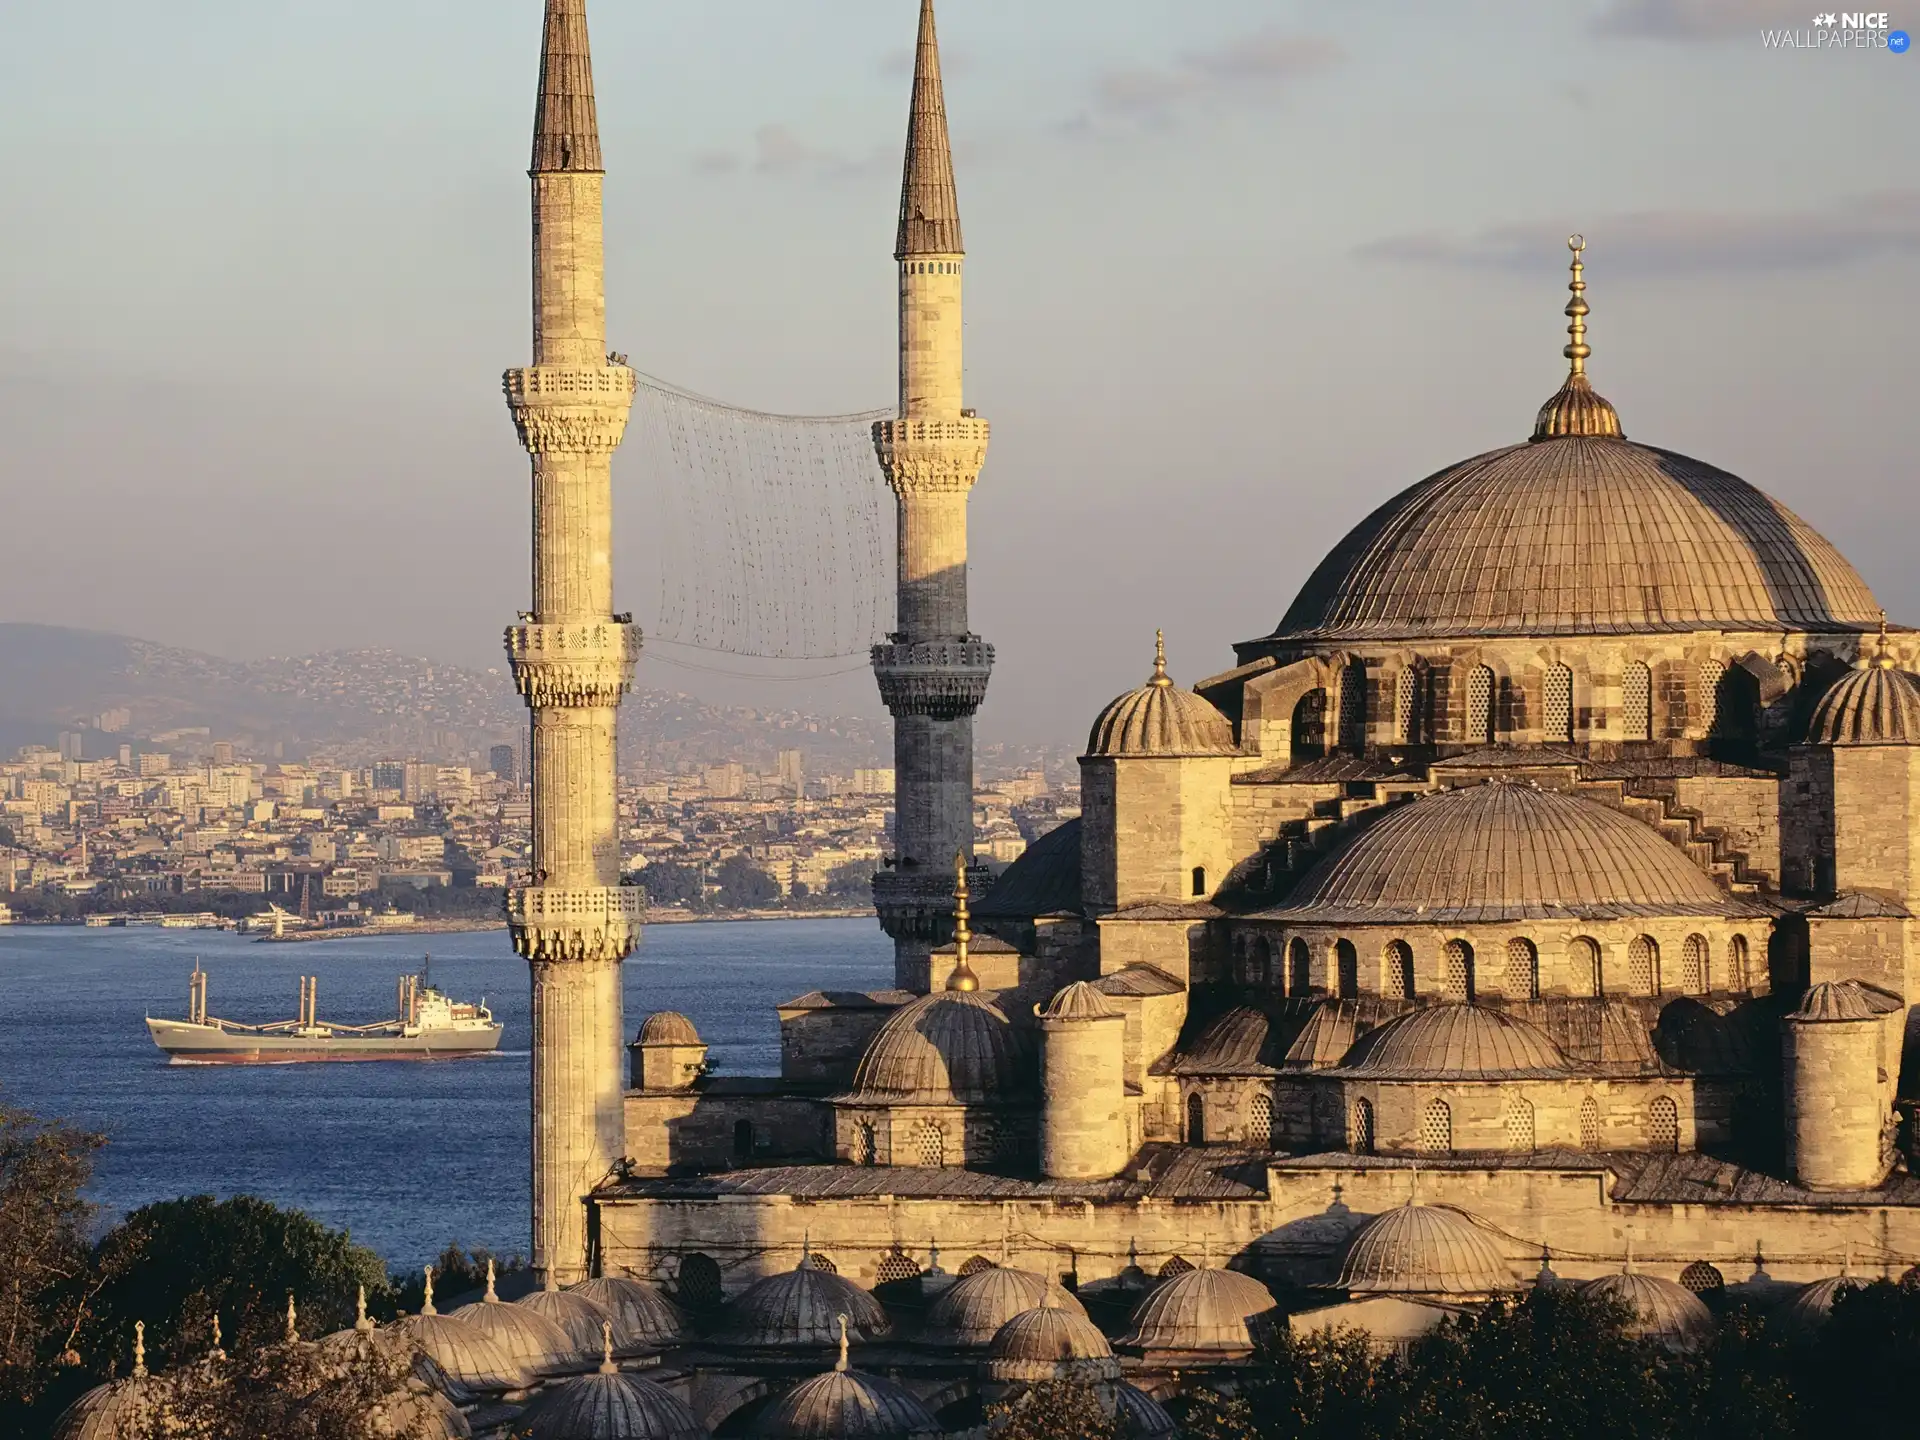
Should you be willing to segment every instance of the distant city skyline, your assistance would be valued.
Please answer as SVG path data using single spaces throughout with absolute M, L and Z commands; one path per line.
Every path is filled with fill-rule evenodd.
M 1628 435 L 1727 467 L 1796 509 L 1855 562 L 1897 622 L 1920 623 L 1901 538 L 1920 516 L 1901 427 L 1900 263 L 1920 248 L 1920 196 L 1903 151 L 1918 116 L 1912 56 L 1767 50 L 1759 32 L 1807 19 L 1784 2 L 1618 0 L 1564 7 L 1384 5 L 1366 18 L 1252 0 L 1031 5 L 959 0 L 941 12 L 970 261 L 968 394 L 997 428 L 973 510 L 974 621 L 1000 648 L 984 738 L 1076 739 L 1103 700 L 1143 678 L 1158 625 L 1183 684 L 1231 664 L 1230 644 L 1270 630 L 1319 556 L 1375 504 L 1461 456 L 1519 440 L 1561 374 L 1564 234 L 1587 235 L 1595 385 L 1619 407 Z M 498 373 L 525 360 L 524 170 L 536 4 L 410 0 L 258 9 L 220 0 L 154 9 L 115 1 L 20 10 L 0 21 L 0 111 L 25 220 L 0 285 L 0 410 L 13 440 L 0 470 L 12 547 L 0 584 L 0 618 L 80 625 L 238 657 L 386 645 L 470 665 L 501 665 L 493 620 L 524 606 L 524 464 L 498 408 Z M 866 0 L 797 8 L 750 0 L 696 8 L 599 5 L 593 16 L 609 181 L 611 342 L 645 370 L 744 405 L 833 412 L 889 404 L 893 385 L 891 244 L 912 4 Z M 810 686 L 749 684 L 671 668 L 644 657 L 640 682 L 715 700 L 880 715 L 865 666 Z M 619 600 L 648 611 L 647 515 L 629 499 L 620 510 Z

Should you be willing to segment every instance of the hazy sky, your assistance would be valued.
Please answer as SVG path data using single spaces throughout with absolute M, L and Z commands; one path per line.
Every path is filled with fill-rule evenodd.
M 969 398 L 996 427 L 972 519 L 975 627 L 1000 649 L 982 735 L 1077 742 L 1101 702 L 1145 677 L 1158 624 L 1183 682 L 1230 665 L 1229 643 L 1270 631 L 1316 559 L 1377 502 L 1457 458 L 1521 438 L 1562 375 L 1565 233 L 1587 234 L 1594 379 L 1633 436 L 1729 467 L 1800 511 L 1854 561 L 1898 620 L 1919 624 L 1909 270 L 1920 243 L 1920 55 L 1765 49 L 1763 26 L 1807 26 L 1799 0 L 1295 5 L 1266 0 L 944 0 L 940 15 L 967 241 Z M 527 592 L 526 468 L 498 394 L 498 372 L 528 355 L 526 165 L 542 6 L 529 0 L 64 0 L 0 4 L 0 154 L 5 154 L 0 319 L 0 618 L 80 624 L 238 656 L 379 644 L 485 665 Z M 846 411 L 891 403 L 894 360 L 892 241 L 916 0 L 593 0 L 594 47 L 608 166 L 611 340 L 641 368 L 744 405 Z M 808 686 L 724 683 L 645 660 L 641 680 L 721 699 L 879 710 L 867 675 Z M 636 563 L 648 516 L 625 503 L 621 599 L 645 613 L 654 586 Z

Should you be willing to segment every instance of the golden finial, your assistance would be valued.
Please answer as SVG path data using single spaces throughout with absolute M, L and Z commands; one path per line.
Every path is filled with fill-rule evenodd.
M 211 1335 L 212 1343 L 209 1356 L 214 1359 L 225 1359 L 225 1353 L 222 1347 L 222 1332 L 218 1316 L 216 1312 L 211 1318 Z
M 1172 683 L 1166 668 L 1166 654 L 1163 630 L 1156 629 L 1156 647 L 1154 669 L 1150 684 L 1156 687 L 1169 687 Z
M 1591 310 L 1585 298 L 1584 261 L 1585 238 L 1578 233 L 1568 236 L 1567 244 L 1571 254 L 1569 287 L 1571 297 L 1564 310 L 1569 319 L 1569 342 L 1562 351 L 1571 366 L 1563 386 L 1539 411 L 1532 439 L 1537 441 L 1576 436 L 1622 437 L 1623 433 L 1618 415 L 1611 404 L 1593 392 L 1586 374 L 1586 361 L 1592 352 L 1586 341 L 1586 318 Z
M 483 1298 L 486 1303 L 499 1303 L 496 1287 L 496 1272 L 494 1259 L 490 1256 L 487 1261 L 486 1276 L 486 1284 Z
M 612 1325 L 610 1321 L 602 1321 L 603 1359 L 600 1369 L 601 1374 L 618 1374 L 618 1368 L 613 1359 Z
M 1888 650 L 1888 625 L 1886 613 L 1883 608 L 1879 613 L 1879 623 L 1874 664 L 1877 668 L 1891 670 L 1895 663 Z
M 957 851 L 955 858 L 956 887 L 954 916 L 956 924 L 955 937 L 956 954 L 954 968 L 946 982 L 946 990 L 957 992 L 973 992 L 979 990 L 979 981 L 968 965 L 968 951 L 971 938 L 968 903 L 970 892 L 967 881 L 967 859 L 964 851 Z
M 1568 236 L 1567 245 L 1572 254 L 1569 288 L 1572 296 L 1564 312 L 1570 319 L 1569 331 L 1570 341 L 1562 353 L 1571 361 L 1570 375 L 1584 374 L 1586 360 L 1591 352 L 1585 341 L 1585 318 L 1591 311 L 1584 297 L 1585 290 L 1583 256 L 1585 245 L 1584 236 L 1578 233 Z
M 845 1373 L 850 1369 L 849 1346 L 849 1317 L 843 1312 L 836 1317 L 839 1334 L 839 1353 L 835 1366 L 836 1372 Z
M 134 1365 L 132 1374 L 134 1378 L 146 1378 L 148 1373 L 145 1361 L 144 1321 L 136 1321 L 134 1329 L 135 1334 L 134 1347 Z
M 295 1300 L 293 1293 L 289 1291 L 287 1299 L 285 1340 L 290 1344 L 296 1343 L 299 1338 L 297 1327 L 297 1314 Z
M 366 1289 L 364 1284 L 359 1286 L 356 1304 L 356 1318 L 354 1328 L 357 1332 L 364 1333 L 370 1332 L 374 1327 L 368 1315 L 366 1299 Z
M 425 1284 L 423 1304 L 421 1314 L 426 1315 L 434 1315 L 438 1313 L 435 1307 L 433 1290 L 434 1270 L 432 1265 L 424 1266 Z

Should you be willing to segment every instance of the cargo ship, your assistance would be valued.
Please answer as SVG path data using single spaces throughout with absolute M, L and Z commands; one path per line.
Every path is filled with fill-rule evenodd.
M 190 979 L 189 1017 L 184 1021 L 148 1017 L 146 1022 L 155 1044 L 177 1064 L 269 1064 L 309 1062 L 454 1059 L 494 1052 L 503 1030 L 484 1003 L 473 1005 L 454 1001 L 430 984 L 430 957 L 419 974 L 400 977 L 398 1017 L 361 1026 L 320 1021 L 317 1011 L 317 977 L 302 977 L 298 1018 L 253 1026 L 210 1016 L 207 1007 L 207 975 L 196 963 Z

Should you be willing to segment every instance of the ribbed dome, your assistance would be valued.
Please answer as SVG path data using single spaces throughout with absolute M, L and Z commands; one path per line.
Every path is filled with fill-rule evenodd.
M 1249 1323 L 1275 1309 L 1274 1297 L 1258 1280 L 1236 1271 L 1198 1267 L 1159 1285 L 1136 1310 L 1129 1333 L 1120 1340 L 1122 1345 L 1143 1350 L 1247 1353 L 1256 1342 Z
M 1808 1023 L 1876 1020 L 1898 1007 L 1898 1002 L 1883 996 L 1856 981 L 1823 982 L 1810 987 L 1790 1016 L 1791 1020 Z
M 1829 542 L 1784 507 L 1737 477 L 1697 460 L 1601 434 L 1551 438 L 1488 452 L 1439 472 L 1389 500 L 1345 537 L 1310 576 L 1275 633 L 1275 640 L 1377 640 L 1483 636 L 1668 633 L 1698 630 L 1855 631 L 1877 626 L 1880 608 L 1863 580 Z
M 407 1336 L 456 1383 L 477 1390 L 500 1390 L 521 1389 L 534 1382 L 532 1370 L 515 1359 L 490 1335 L 461 1318 L 446 1315 L 424 1314 L 406 1317 L 389 1328 Z
M 1091 729 L 1086 752 L 1089 757 L 1172 757 L 1226 755 L 1236 751 L 1231 723 L 1212 704 L 1195 693 L 1177 688 L 1166 673 L 1163 643 L 1158 648 L 1154 672 L 1146 684 L 1113 700 L 1099 715 Z
M 1432 794 L 1392 809 L 1307 874 L 1284 905 L 1265 914 L 1272 918 L 1329 923 L 1381 922 L 1463 924 L 1529 919 L 1604 919 L 1637 916 L 1746 914 L 1676 847 L 1640 821 L 1596 801 L 1533 786 L 1499 781 Z
M 660 1385 L 635 1375 L 603 1372 L 573 1378 L 550 1387 L 514 1426 L 513 1433 L 534 1440 L 710 1440 L 710 1434 L 684 1402 Z
M 1580 1287 L 1583 1293 L 1620 1302 L 1633 1313 L 1627 1333 L 1679 1350 L 1694 1349 L 1710 1340 L 1714 1330 L 1713 1315 L 1699 1298 L 1678 1283 L 1659 1277 L 1630 1271 L 1589 1280 Z
M 1049 1294 L 1039 1305 L 1011 1318 L 996 1332 L 988 1348 L 987 1376 L 1002 1383 L 1032 1384 L 1058 1380 L 1086 1382 L 1117 1380 L 1120 1367 L 1104 1334 L 1083 1312 L 1066 1307 Z
M 697 1045 L 702 1042 L 692 1021 L 682 1013 L 670 1012 L 655 1012 L 646 1018 L 639 1031 L 638 1042 L 643 1045 Z
M 80 1396 L 58 1417 L 53 1430 L 53 1440 L 117 1440 L 144 1434 L 160 1396 L 162 1383 L 141 1374 L 92 1388 Z
M 575 1290 L 536 1290 L 513 1302 L 539 1314 L 564 1333 L 570 1347 L 570 1358 L 575 1363 L 601 1360 L 603 1348 L 603 1325 L 613 1324 L 613 1314 L 593 1299 Z
M 1122 1018 L 1121 1014 L 1104 993 L 1088 982 L 1076 981 L 1063 988 L 1042 1008 L 1036 1008 L 1036 1016 L 1043 1020 L 1096 1020 Z
M 1123 1383 L 1116 1387 L 1116 1418 L 1120 1423 L 1121 1432 L 1132 1440 L 1167 1440 L 1178 1432 L 1170 1415 L 1154 1399 L 1132 1385 Z
M 1512 1270 L 1492 1240 L 1463 1212 L 1447 1207 L 1407 1204 L 1374 1217 L 1356 1232 L 1343 1263 L 1338 1285 L 1351 1293 L 1484 1296 L 1513 1288 Z
M 1283 1057 L 1275 1041 L 1272 1023 L 1267 1015 L 1251 1007 L 1241 1006 L 1228 1010 L 1209 1023 L 1195 1041 L 1185 1057 L 1185 1066 L 1200 1071 L 1230 1071 L 1262 1067 L 1275 1068 Z
M 963 1277 L 943 1293 L 929 1309 L 921 1338 L 924 1343 L 941 1348 L 976 1349 L 987 1347 L 1001 1327 L 1014 1317 L 1041 1305 L 1050 1292 L 1061 1307 L 1085 1314 L 1078 1299 L 1037 1273 L 1009 1267 L 994 1266 Z
M 837 1316 L 846 1314 L 854 1341 L 870 1340 L 887 1333 L 892 1325 L 878 1301 L 855 1283 L 804 1262 L 797 1270 L 767 1277 L 752 1285 L 729 1305 L 724 1337 L 728 1343 L 760 1347 L 832 1346 L 839 1341 Z
M 1781 1321 L 1789 1330 L 1805 1335 L 1817 1331 L 1830 1317 L 1834 1301 L 1842 1291 L 1863 1288 L 1868 1282 L 1859 1277 L 1843 1274 L 1818 1280 L 1802 1288 L 1782 1310 Z
M 1498 1010 L 1472 1004 L 1445 1003 L 1426 1006 L 1399 1017 L 1368 1033 L 1344 1056 L 1339 1069 L 1352 1075 L 1395 1080 L 1556 1078 L 1569 1074 L 1569 1063 L 1546 1035 L 1525 1021 Z
M 337 1374 L 345 1374 L 352 1362 L 368 1353 L 383 1353 L 410 1367 L 412 1378 L 420 1386 L 444 1395 L 456 1405 L 473 1404 L 478 1398 L 473 1389 L 449 1373 L 422 1346 L 418 1340 L 397 1324 L 377 1329 L 369 1323 L 364 1330 L 357 1327 L 332 1333 L 315 1342 L 315 1349 L 323 1363 L 335 1366 Z
M 541 1372 L 564 1368 L 578 1359 L 568 1333 L 540 1311 L 492 1299 L 461 1306 L 451 1313 L 450 1319 L 466 1324 L 493 1340 L 514 1363 L 528 1371 Z M 597 1356 L 599 1349 L 597 1342 L 592 1351 Z
M 470 1440 L 472 1429 L 465 1415 L 445 1396 L 435 1391 L 416 1393 L 409 1391 L 391 1397 L 375 1406 L 372 1417 L 372 1433 L 402 1437 L 406 1440 Z
M 755 1433 L 773 1440 L 924 1440 L 942 1434 L 938 1421 L 914 1395 L 890 1381 L 849 1369 L 830 1371 L 804 1381 L 775 1403 L 761 1418 Z
M 1870 663 L 1843 676 L 1830 687 L 1814 710 L 1808 733 L 1809 743 L 1844 746 L 1920 744 L 1920 680 L 1886 663 Z
M 580 1295 L 598 1304 L 610 1314 L 614 1324 L 614 1342 L 617 1353 L 666 1347 L 685 1335 L 686 1321 L 680 1310 L 653 1285 L 627 1277 L 603 1276 L 578 1283 L 568 1288 L 568 1293 Z
M 851 1098 L 924 1103 L 978 1102 L 1031 1090 L 1032 1050 L 1028 1036 L 1011 1025 L 1003 1011 L 977 992 L 943 990 L 917 999 L 889 1017 L 869 1045 L 856 1070 Z

